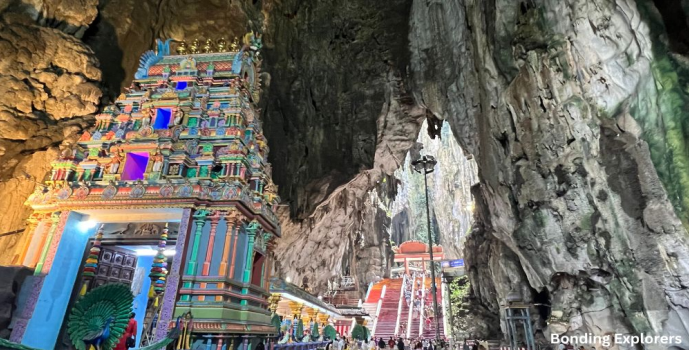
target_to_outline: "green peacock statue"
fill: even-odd
[[[110,350],[114,348],[126,329],[132,310],[133,298],[129,286],[122,284],[107,284],[93,289],[78,300],[72,309],[68,321],[68,333],[76,349],[81,350],[89,350],[93,348],[97,350]],[[134,350],[158,350],[165,347],[173,342],[180,336],[180,321],[178,317],[176,327],[169,331],[166,337],[155,343]],[[15,350],[40,350],[0,338],[0,350],[10,349]]]
[[[122,284],[108,284],[95,288],[78,300],[72,309],[68,321],[68,333],[71,340],[77,350],[89,350],[92,346],[99,350],[110,350],[114,348],[125,331],[132,311],[133,297],[129,286]]]

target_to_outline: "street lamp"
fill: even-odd
[[[437,296],[436,278],[435,276],[433,252],[433,242],[431,230],[430,211],[429,207],[427,175],[433,172],[437,162],[433,156],[427,155],[411,162],[411,163],[415,171],[424,175],[425,192],[426,203],[428,239],[429,245],[431,273],[431,287],[433,298],[434,316],[436,324],[435,331],[436,341],[440,341],[439,328],[439,318]]]

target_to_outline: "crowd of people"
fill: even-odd
[[[433,339],[427,339],[417,338],[413,339],[403,338],[399,338],[395,339],[391,337],[387,340],[381,338],[361,341],[351,340],[346,337],[341,337],[339,335],[337,339],[326,346],[326,350],[442,350],[440,349],[449,350],[448,344],[444,339],[437,342]],[[477,349],[469,349],[472,350],[479,350]]]

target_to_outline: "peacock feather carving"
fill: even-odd
[[[129,287],[123,284],[108,284],[95,288],[79,299],[72,309],[68,321],[68,333],[72,342],[77,350],[89,350],[92,344],[98,350],[110,350],[114,348],[126,329],[132,309],[133,297]]]
[[[135,74],[135,79],[142,79],[148,77],[148,69],[154,65],[158,62],[163,59],[163,57],[170,54],[169,46],[172,39],[168,39],[164,42],[159,39],[156,39],[157,52],[150,50],[144,52],[140,58],[140,63],[136,73]]]

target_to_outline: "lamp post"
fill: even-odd
[[[436,325],[435,330],[435,335],[436,341],[440,341],[439,328],[439,318],[437,296],[437,290],[434,266],[433,249],[433,240],[431,230],[430,211],[429,207],[427,175],[433,172],[437,162],[433,156],[428,155],[411,162],[412,165],[415,171],[424,175],[425,192],[426,204],[428,240],[429,244],[431,275],[431,287],[433,298],[434,316]]]

